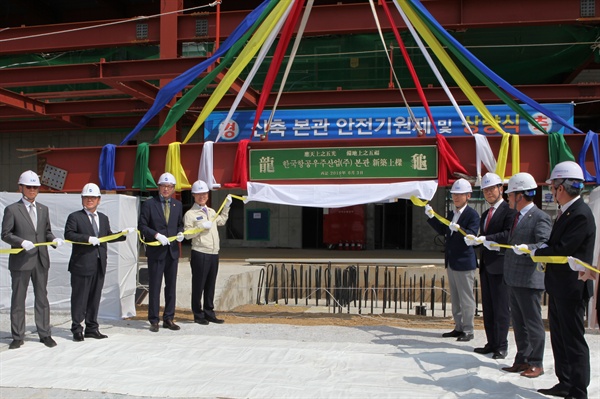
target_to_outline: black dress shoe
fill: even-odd
[[[163,324],[163,328],[165,328],[176,331],[176,330],[180,330],[180,327],[177,325],[171,320],[164,320]]]
[[[84,341],[84,337],[82,332],[75,332],[77,333],[73,333],[73,341],[79,342]]]
[[[547,389],[539,389],[536,391],[544,395],[554,396],[561,397],[567,397],[569,394],[569,389],[563,385],[559,384],[557,384],[551,388]]]
[[[467,342],[472,340],[473,338],[474,340],[474,334],[470,333],[464,333],[458,337],[457,340],[458,341],[463,342]]]
[[[490,346],[486,344],[484,347],[474,348],[474,352],[480,354],[488,354],[494,352],[494,351],[491,346]]]
[[[455,330],[450,331],[452,332],[444,333],[443,332],[442,337],[446,338],[453,337],[458,337],[462,335],[463,333],[463,332]]]
[[[223,319],[219,319],[216,317],[206,316],[206,320],[209,322],[219,324],[225,323]]]
[[[499,351],[495,351],[492,357],[494,359],[505,359],[507,355],[507,351],[505,350],[497,350]]]
[[[108,338],[108,336],[99,332],[100,331],[93,331],[89,332],[85,332],[85,338],[103,339]]]
[[[157,332],[159,331],[159,327],[158,323],[151,323],[150,327],[150,331],[153,332]]]
[[[57,343],[53,340],[51,336],[45,336],[47,337],[40,338],[40,342],[41,342],[46,346],[50,348],[57,346]]]
[[[204,318],[200,318],[202,319],[195,319],[194,322],[201,325],[208,325],[209,323],[209,321]]]
[[[24,341],[22,340],[13,340],[9,345],[8,349],[17,349],[21,347],[24,343]]]

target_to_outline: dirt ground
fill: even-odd
[[[306,313],[309,307],[272,305],[244,305],[228,312],[219,312],[218,317],[224,319],[226,323],[237,324],[281,324],[307,326],[316,326],[329,325],[353,327],[358,326],[370,326],[381,325],[411,328],[436,329],[445,329],[452,330],[454,324],[451,317],[438,317],[396,314],[372,315],[368,314],[358,315],[343,313]],[[177,309],[175,313],[175,321],[193,321],[192,311],[185,309]],[[147,305],[137,305],[137,313],[136,320],[147,320]],[[480,316],[475,318],[475,329],[482,329],[484,324]]]

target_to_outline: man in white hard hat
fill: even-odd
[[[2,223],[2,240],[9,244],[14,248],[23,250],[18,253],[9,255],[9,270],[11,274],[12,286],[11,309],[11,331],[13,340],[8,349],[16,349],[24,344],[25,330],[25,304],[29,281],[32,281],[35,299],[34,307],[36,328],[41,342],[48,347],[54,347],[57,343],[51,338],[50,309],[47,293],[47,286],[50,263],[47,245],[35,246],[36,243],[53,242],[55,247],[62,245],[65,241],[55,237],[51,230],[49,211],[47,207],[35,201],[41,185],[39,178],[35,172],[29,170],[22,173],[18,181],[19,191],[23,197],[17,203],[6,206]]]
[[[180,328],[174,321],[176,297],[176,282],[178,266],[178,261],[180,253],[178,242],[184,241],[182,203],[173,197],[176,183],[175,177],[170,173],[163,173],[158,180],[159,195],[151,198],[142,203],[138,224],[138,228],[146,242],[154,242],[158,245],[146,245],[146,255],[148,260],[149,288],[148,319],[150,323],[150,331],[159,332],[159,316],[160,292],[164,275],[165,286],[164,290],[165,304],[163,315],[163,327],[172,330],[179,330]],[[168,239],[173,236],[177,237],[176,242]]]
[[[590,382],[590,351],[584,336],[585,332],[584,317],[587,304],[592,295],[592,285],[590,280],[584,281],[579,279],[579,273],[586,269],[573,261],[573,257],[592,265],[596,233],[594,216],[590,208],[583,200],[580,195],[584,185],[583,171],[577,163],[570,161],[558,163],[554,168],[548,181],[554,198],[560,208],[559,215],[554,224],[546,246],[537,249],[532,255],[539,256],[564,256],[571,257],[568,264],[546,263],[545,288],[549,295],[548,314],[552,347],[555,363],[555,373],[559,381],[553,388],[537,390],[542,394],[581,399],[588,397],[587,388]]]
[[[475,348],[474,352],[481,354],[492,354],[493,359],[503,359],[507,356],[508,342],[508,334],[510,323],[510,314],[508,288],[503,280],[504,262],[504,253],[487,249],[483,247],[480,253],[480,277],[484,327],[487,339],[487,343],[482,347]],[[483,213],[480,222],[480,237],[485,235],[485,239],[493,241],[500,241],[507,237],[517,211],[509,207],[508,203],[503,200],[503,181],[496,173],[486,173],[482,179],[481,188],[486,201],[491,207]],[[477,245],[476,237],[467,235],[464,240],[469,246]]]
[[[190,264],[192,272],[192,283],[191,306],[195,322],[204,326],[210,323],[224,323],[222,319],[217,318],[214,309],[214,300],[216,280],[218,272],[220,242],[217,226],[224,226],[228,219],[229,210],[232,200],[230,194],[226,198],[225,205],[218,216],[214,210],[206,205],[209,198],[209,189],[205,181],[199,180],[192,185],[192,195],[194,199],[194,203],[191,209],[184,215],[184,227],[186,231],[194,229],[202,229],[202,231],[192,234],[186,234],[186,238],[192,239],[192,247]]]
[[[99,187],[93,183],[88,183],[83,188],[81,194],[83,209],[70,214],[67,219],[64,232],[66,239],[74,242],[68,268],[71,275],[71,313],[72,321],[71,330],[74,341],[82,341],[86,338],[102,339],[108,336],[99,332],[99,324],[97,318],[106,271],[107,261],[107,242],[101,243],[99,238],[115,234],[111,230],[108,217],[104,214],[97,211],[101,201],[101,193]],[[109,242],[125,241],[126,236],[124,235]],[[129,228],[122,231],[126,233],[133,232],[135,228]],[[85,321],[85,333],[82,325]]]
[[[517,173],[509,179],[507,190],[509,205],[517,214],[507,237],[496,237],[498,242],[513,245],[513,250],[505,251],[504,268],[504,280],[508,287],[512,322],[517,350],[512,366],[503,367],[502,370],[513,373],[518,373],[522,376],[529,378],[536,378],[544,373],[543,362],[545,342],[545,332],[541,309],[541,304],[544,287],[544,277],[539,264],[532,261],[523,250],[533,250],[541,246],[549,238],[551,227],[551,221],[549,216],[535,205],[533,201],[537,190],[537,182],[529,173]],[[499,251],[499,247],[493,246],[494,242],[486,236],[484,244],[488,249]]]
[[[446,338],[450,337],[457,338],[458,341],[467,342],[474,338],[474,325],[475,303],[473,288],[477,262],[476,256],[473,247],[467,246],[459,229],[471,235],[476,235],[479,228],[480,218],[477,212],[467,204],[472,192],[471,185],[466,179],[457,179],[450,189],[454,206],[454,211],[450,211],[447,217],[451,222],[448,227],[434,217],[432,208],[428,205],[424,209],[429,218],[428,223],[440,234],[445,234],[445,262],[447,270],[451,297],[452,312],[455,325],[454,329],[450,332],[441,335]]]

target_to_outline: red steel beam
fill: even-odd
[[[84,184],[90,181],[98,181],[98,168],[89,165],[97,165],[102,147],[86,147],[82,148],[73,148],[53,149],[49,152],[38,156],[38,160],[68,171],[63,191],[68,192],[78,192]],[[537,155],[530,160],[521,159],[521,171],[531,173],[538,182],[543,183],[547,177],[550,168],[548,154],[548,139],[546,135],[521,135],[520,139],[521,147]],[[310,141],[301,141],[302,148],[347,146],[358,147],[364,146],[415,145],[436,145],[436,139],[431,136],[426,138]],[[233,169],[237,147],[237,143],[217,143],[213,146],[214,154],[214,177],[220,184],[232,181]],[[133,177],[137,146],[118,146],[116,150],[115,167],[115,184],[126,187],[125,191],[132,191]],[[470,175],[476,176],[476,162],[472,137],[448,137],[447,140]],[[181,146],[181,162],[189,182],[196,180],[202,148],[202,143],[191,143]],[[155,179],[163,172],[168,145],[151,145],[152,156],[149,161],[149,168]],[[300,142],[286,142],[252,141],[252,148],[258,149],[291,147],[296,148]],[[566,142],[573,151],[578,152],[586,136],[577,134],[565,135]],[[376,183],[397,182],[397,179],[356,179],[352,180],[344,180],[344,183]],[[502,138],[497,134],[487,136],[493,152],[498,153]],[[588,170],[593,170],[593,156],[589,152],[585,162]],[[319,180],[316,184],[339,183],[340,180]],[[293,183],[315,184],[315,180],[305,181],[293,181]],[[511,160],[509,159],[507,170],[511,169]]]
[[[10,28],[0,32],[0,55],[42,52],[52,52],[90,48],[115,47],[138,45],[155,45],[159,43],[160,28],[159,18],[137,18],[130,19]],[[580,17],[580,4],[576,1],[554,0],[514,0],[492,1],[470,0],[424,0],[424,5],[443,26],[449,29],[463,29],[477,27],[548,25],[588,23],[598,23],[597,19],[585,19]],[[375,32],[376,26],[371,14],[370,6],[366,2],[358,4],[343,4],[314,6],[305,32],[306,36],[350,33],[353,34]],[[188,14],[178,16],[178,42],[215,42],[216,13]],[[221,12],[221,39],[228,37],[247,14],[247,10],[239,11]],[[208,19],[209,33],[207,37],[196,37],[196,19]],[[141,39],[136,36],[136,27],[138,23],[148,24],[148,37]],[[379,5],[377,9],[383,29],[389,30],[389,24]],[[398,14],[394,10],[395,22],[401,28],[405,27]],[[600,0],[594,0],[596,9],[600,9]],[[93,26],[99,26],[92,29],[87,29]],[[48,35],[57,32],[65,33]]]
[[[312,107],[363,106],[404,106],[399,93],[396,89],[380,89],[378,90],[351,90],[308,92],[289,92],[281,97],[279,105],[284,108],[306,107],[308,103]],[[111,99],[109,100],[90,100],[44,103],[45,114],[49,116],[72,115],[106,115],[111,119],[114,114],[138,114],[140,118],[149,108],[148,104],[139,100],[131,99]],[[557,102],[578,102],[600,100],[600,83],[587,84],[555,85],[521,85],[515,87],[537,101],[542,103]],[[442,88],[424,88],[429,103],[433,105],[444,105],[449,102]],[[13,109],[9,107],[0,107],[0,121],[10,122],[13,127],[15,122],[7,119],[22,118],[32,115],[23,110]],[[474,87],[475,91],[486,104],[496,103],[500,100],[485,87]],[[420,105],[421,101],[415,89],[403,89],[404,93],[410,105]],[[230,107],[236,95],[230,94],[225,96],[219,104],[217,109],[226,109]],[[191,105],[190,110],[201,110],[209,96],[201,96]],[[458,88],[450,88],[459,104],[468,104],[467,99]],[[272,107],[276,96],[270,96],[266,107]],[[11,131],[4,125],[0,123],[0,132],[7,132]],[[253,105],[247,106],[242,103],[239,109],[255,109]],[[53,130],[50,124],[47,129],[40,130]],[[119,126],[127,128],[132,126]],[[116,122],[113,127],[117,126]]]
[[[153,104],[159,89],[155,86],[145,81],[110,81],[104,80],[104,83],[116,89],[125,94],[127,94],[148,104]],[[167,105],[168,109],[171,107]]]

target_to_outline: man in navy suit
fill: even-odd
[[[553,388],[537,390],[542,394],[581,399],[587,399],[587,388],[590,382],[590,351],[584,336],[585,332],[584,316],[587,304],[592,295],[592,287],[591,280],[581,281],[578,274],[586,269],[573,261],[567,264],[550,263],[546,264],[545,283],[546,290],[549,295],[548,314],[552,347],[555,363],[555,373],[559,381]],[[559,206],[559,213],[553,227],[547,244],[532,252],[532,256],[569,256],[590,264],[593,262],[593,255],[596,233],[594,215],[589,207],[580,196],[584,183],[583,171],[577,163],[567,160],[555,166],[548,181],[554,198]]]
[[[160,291],[164,275],[165,285],[164,291],[165,303],[163,318],[163,327],[172,330],[180,330],[179,326],[174,323],[176,295],[176,281],[180,251],[178,243],[184,239],[183,230],[183,220],[182,203],[172,197],[175,191],[176,180],[172,174],[163,172],[158,181],[159,189],[159,195],[142,203],[138,224],[138,228],[146,241],[153,241],[156,245],[146,244],[146,254],[148,262],[149,280],[149,292],[148,319],[151,325],[150,331],[159,332],[159,317]],[[170,241],[168,237],[177,236],[177,242]]]
[[[97,318],[106,272],[107,262],[107,246],[106,242],[101,243],[99,238],[115,234],[111,230],[108,217],[104,214],[97,211],[101,198],[100,188],[95,183],[87,183],[81,192],[83,209],[72,213],[68,216],[65,227],[65,238],[73,242],[72,251],[69,263],[68,269],[71,274],[71,311],[72,321],[71,330],[74,341],[82,341],[86,338],[102,339],[108,336],[99,332],[99,326]],[[125,241],[126,236],[124,235],[109,242]],[[134,232],[134,228],[123,229],[124,233]],[[81,324],[85,320],[85,334]],[[89,245],[80,243],[89,243]]]
[[[41,342],[48,347],[53,347],[57,345],[51,336],[50,317],[50,310],[47,292],[47,285],[50,262],[47,245],[35,246],[36,243],[54,242],[55,246],[63,245],[63,240],[54,236],[51,227],[48,208],[35,200],[41,186],[39,178],[35,172],[29,170],[22,173],[18,181],[19,189],[23,198],[17,202],[5,207],[1,234],[2,240],[9,244],[13,249],[23,249],[20,252],[9,256],[9,268],[12,284],[11,309],[11,331],[13,339],[8,349],[17,349],[24,344],[25,330],[25,306],[29,280],[33,285],[35,303],[34,307],[36,328]]]
[[[447,217],[451,222],[448,227],[435,218],[431,207],[427,205],[424,210],[429,218],[428,223],[440,234],[444,234],[446,239],[445,248],[445,264],[447,269],[451,300],[453,318],[455,323],[455,328],[450,332],[442,334],[443,337],[456,337],[458,341],[471,341],[474,337],[474,325],[475,303],[473,288],[475,273],[477,266],[476,256],[473,247],[467,246],[459,229],[471,235],[476,235],[479,228],[480,218],[477,212],[467,205],[472,193],[472,187],[466,179],[458,179],[450,189],[455,210],[450,212]]]
[[[480,277],[484,325],[487,341],[484,347],[475,348],[474,352],[481,354],[493,353],[492,358],[497,359],[503,359],[507,356],[508,340],[508,333],[510,322],[510,314],[508,288],[503,280],[504,262],[504,253],[482,247],[480,254]],[[486,173],[482,179],[481,188],[486,201],[491,207],[482,214],[479,228],[480,234],[480,239],[492,241],[503,241],[508,234],[517,212],[509,207],[508,203],[503,200],[503,181],[496,173]],[[465,236],[465,242],[471,246],[478,244],[474,236]]]

